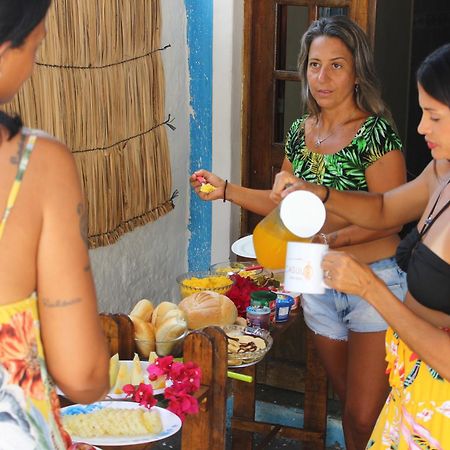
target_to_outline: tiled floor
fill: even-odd
[[[256,417],[260,420],[295,426],[301,426],[303,419],[302,403],[303,399],[301,394],[265,386],[257,385],[257,409]],[[341,425],[339,403],[330,400],[328,406],[327,450],[344,450],[343,435]],[[282,438],[277,438],[272,440],[266,448],[269,450],[301,450],[300,442]],[[160,443],[153,448],[156,450],[180,449],[180,432],[176,435]],[[230,397],[227,407],[228,411],[227,434],[227,450],[231,449],[230,419],[232,407],[232,400]],[[255,445],[261,440],[261,436],[255,435]]]

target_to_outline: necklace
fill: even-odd
[[[321,139],[320,135],[318,131],[316,142],[315,140],[315,148],[319,148],[324,141],[325,141],[333,135],[335,134],[338,129],[347,123],[351,122],[356,112],[356,110],[354,110],[349,119],[346,120],[340,123],[336,126],[333,129],[328,135],[322,138]],[[316,126],[318,128],[320,124],[321,116],[319,116],[319,118],[318,122]]]

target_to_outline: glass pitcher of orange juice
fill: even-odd
[[[257,224],[253,232],[253,243],[257,260],[262,266],[273,270],[285,268],[287,244],[289,241],[298,242],[310,242],[312,238],[322,227],[325,221],[325,207],[319,198],[315,195],[306,191],[294,191],[285,197],[281,204]]]

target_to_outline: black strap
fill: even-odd
[[[442,213],[447,209],[450,204],[450,200],[442,207],[434,217],[432,217],[432,215],[435,209],[440,198],[442,193],[447,186],[450,182],[450,178],[439,194],[426,220],[425,221],[423,226],[419,233],[420,237],[421,238],[429,229],[435,222]]]

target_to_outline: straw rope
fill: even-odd
[[[7,109],[19,113],[28,126],[43,129],[59,138],[72,149],[81,178],[89,212],[88,233],[91,248],[108,245],[116,241],[120,236],[136,227],[155,220],[173,209],[171,168],[165,125],[171,120],[165,116],[164,107],[165,88],[161,54],[170,45],[160,46],[160,0],[55,0],[49,12],[47,23],[48,33],[40,52],[34,73]]]

